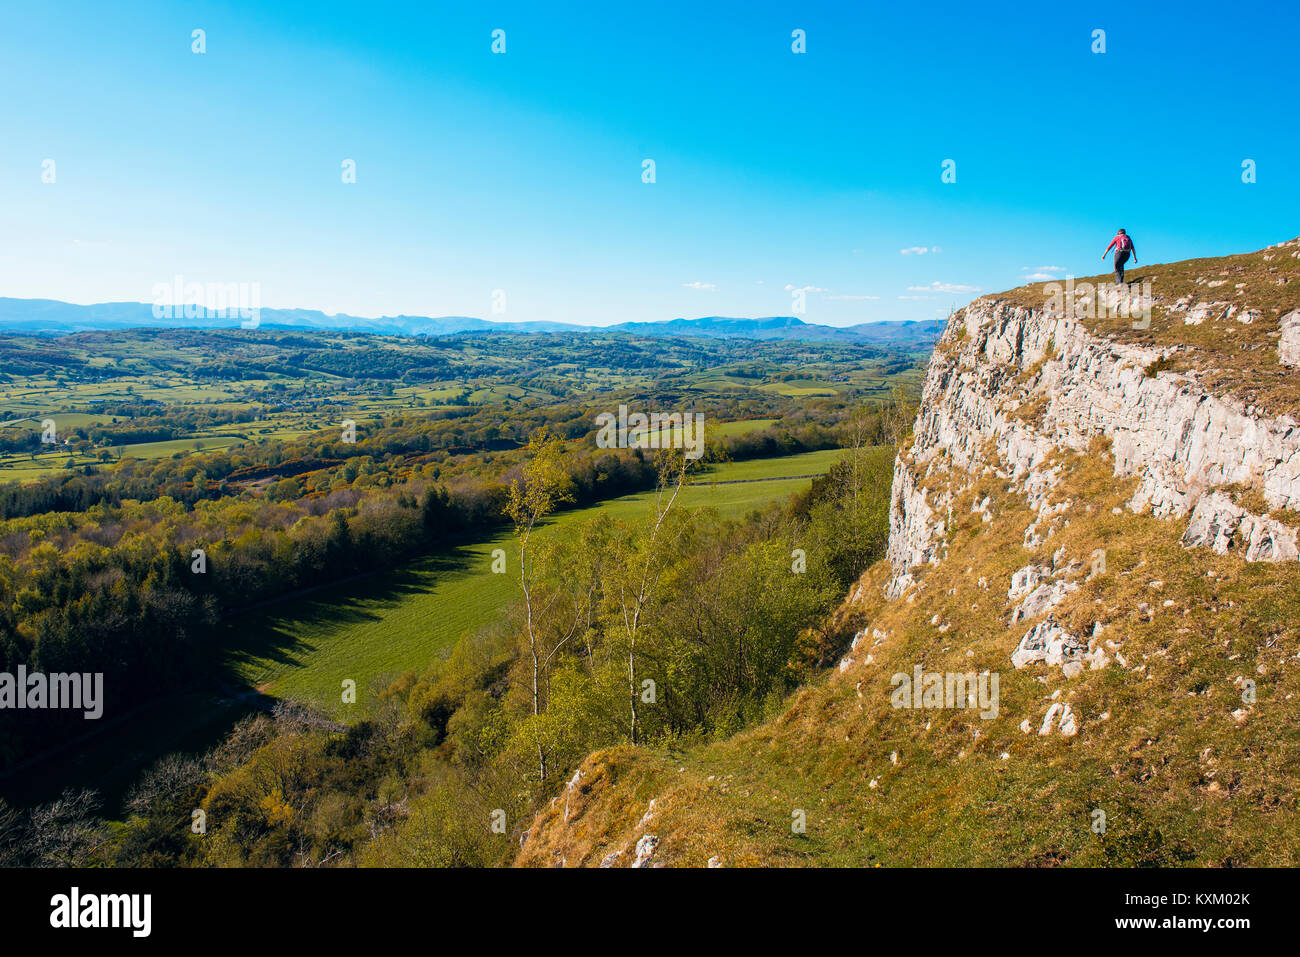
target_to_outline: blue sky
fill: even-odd
[[[1093,274],[1116,226],[1127,226],[1145,263],[1250,250],[1300,235],[1300,138],[1294,44],[1300,17],[1293,4],[1085,4],[721,4],[155,3],[48,2],[0,7],[0,295],[85,302],[150,299],[158,282],[258,283],[262,305],[375,315],[398,313],[601,323],[710,315],[790,315],[793,289],[807,288],[805,320],[832,324],[934,317],[982,292],[1012,287],[1034,273]],[[1257,183],[1241,183],[1242,160],[1257,162]],[[792,30],[806,30],[807,53],[792,53]],[[1106,53],[1091,53],[1093,29],[1106,30]],[[193,29],[206,31],[206,54],[191,52]],[[491,53],[492,30],[505,30],[506,53]],[[341,183],[343,160],[356,161],[356,183]],[[943,160],[956,161],[956,183],[941,183]],[[656,183],[642,183],[642,160],[654,159]],[[491,314],[492,292],[505,291],[505,314]],[[41,182],[44,160],[55,160],[55,183]]]

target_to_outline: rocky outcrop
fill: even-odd
[[[1012,610],[1012,624],[1024,619],[1035,618],[1059,604],[1071,592],[1079,587],[1076,583],[1060,580],[1050,582],[1045,582],[1037,586]]]
[[[912,581],[909,570],[923,564],[938,561],[946,524],[936,517],[929,503],[927,491],[917,486],[913,475],[900,458],[896,460],[891,494],[890,533],[887,557],[896,573],[887,587],[887,593],[890,598],[900,595]]]
[[[1076,717],[1069,704],[1061,702],[1056,702],[1048,709],[1038,733],[1042,735],[1048,735],[1054,730],[1067,737],[1073,737],[1078,732],[1078,725]]]
[[[1296,560],[1297,531],[1279,521],[1245,511],[1222,490],[1234,486],[1258,491],[1270,509],[1300,509],[1300,424],[1287,417],[1269,417],[1201,388],[1195,375],[1160,371],[1156,363],[1177,350],[1122,342],[1091,333],[1079,319],[1045,305],[1033,309],[994,299],[979,299],[952,317],[930,362],[912,442],[896,460],[888,555],[893,573],[885,589],[891,598],[908,590],[916,567],[943,559],[946,507],[986,469],[1007,480],[1038,514],[1025,532],[1026,547],[1040,545],[1068,515],[1069,501],[1052,500],[1057,477],[1049,461],[1062,450],[1085,452],[1098,437],[1109,438],[1115,476],[1140,479],[1128,508],[1175,520],[1190,516],[1185,543],[1224,550],[1239,542],[1247,560]],[[1300,314],[1284,317],[1280,353],[1300,358]],[[1031,609],[1040,613],[1063,596],[1056,587]]]
[[[1203,496],[1196,505],[1182,541],[1189,546],[1207,546],[1219,554],[1225,554],[1235,545],[1241,545],[1241,554],[1249,561],[1266,561],[1296,560],[1300,555],[1297,546],[1297,531],[1275,520],[1254,515],[1232,502],[1227,495],[1217,491]]]
[[[643,868],[652,865],[659,843],[658,836],[651,834],[645,834],[638,841],[635,848],[635,857],[631,867],[636,868]]]
[[[1280,319],[1280,330],[1281,334],[1278,346],[1279,360],[1283,365],[1292,366],[1300,365],[1300,310],[1294,310]]]
[[[1087,652],[1087,644],[1061,627],[1049,617],[1037,625],[1024,636],[1011,659],[1014,667],[1021,668],[1031,663],[1041,662],[1047,665],[1064,665],[1073,661],[1080,661]]]

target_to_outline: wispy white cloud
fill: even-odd
[[[715,284],[709,283],[697,282],[683,283],[683,287],[705,291],[716,291],[717,287]]]
[[[807,293],[827,293],[829,290],[823,288],[812,286],[795,287],[793,284],[788,284],[784,287],[786,291],[799,291]]]
[[[909,292],[928,293],[943,293],[952,294],[971,293],[980,291],[980,287],[960,284],[942,283],[935,281],[928,286],[907,286]]]
[[[880,296],[868,295],[832,295],[825,297],[830,300],[847,301],[879,300]]]
[[[1058,277],[1054,274],[1063,271],[1063,267],[1050,265],[1045,266],[1032,267],[1022,267],[1022,272],[1026,273],[1021,278],[1022,281],[1028,282],[1053,280]]]
[[[913,246],[899,250],[901,255],[916,255],[937,254],[941,252],[940,247]]]
[[[896,297],[900,300],[914,301],[919,300],[926,300],[933,297],[926,295],[900,295]]]

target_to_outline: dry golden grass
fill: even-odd
[[[703,866],[715,855],[724,865],[1294,865],[1300,862],[1295,772],[1300,763],[1299,565],[1248,565],[1234,557],[1180,546],[1181,524],[1121,511],[1133,483],[1116,481],[1101,444],[1086,455],[1060,455],[1063,480],[1054,497],[1075,501],[1050,539],[1033,551],[1023,547],[1023,533],[1034,515],[1001,479],[982,481],[956,499],[946,561],[918,572],[920,584],[901,599],[887,603],[881,593],[889,570],[881,563],[864,574],[865,598],[839,612],[841,623],[866,622],[890,636],[877,648],[869,637],[854,657],[875,657],[795,692],[782,716],[724,742],[680,751],[622,748],[590,757],[582,787],[590,787],[563,821],[563,796],[537,820],[519,864],[596,865],[610,851],[623,850],[619,865],[630,863],[638,836],[653,832],[660,840],[655,860],[678,866]],[[1126,661],[1066,679],[1057,667],[1011,668],[1009,656],[1034,620],[1011,626],[1006,592],[1013,572],[1034,560],[1048,565],[1059,548],[1085,565],[1078,589],[1053,611],[1058,621],[1083,636],[1099,621]],[[998,671],[1001,713],[990,721],[969,710],[904,710],[890,706],[890,676],[918,664],[928,671]],[[1082,724],[1075,738],[1036,733],[1056,690]],[[1257,681],[1257,704],[1245,705],[1233,680],[1244,675]],[[1093,552],[1106,549],[1106,573],[1084,581]],[[970,508],[988,494],[995,519],[985,524]],[[801,809],[808,820],[806,834],[792,832],[792,815]],[[1106,834],[1094,834],[1092,811],[1107,814]],[[654,814],[640,823],[653,797]],[[1018,730],[1027,717],[1033,733]]]
[[[1300,245],[1292,243],[1234,256],[1188,260],[1128,270],[1125,281],[1139,285],[1149,282],[1155,302],[1150,329],[1134,329],[1130,318],[1100,318],[1084,320],[1089,330],[1097,334],[1150,347],[1179,347],[1169,361],[1174,372],[1197,371],[1201,385],[1218,394],[1231,395],[1272,415],[1300,415],[1300,376],[1277,361],[1278,319],[1300,306]],[[1038,309],[1050,298],[1046,283],[1034,283],[985,298]],[[1186,311],[1170,311],[1181,300],[1191,305],[1221,303],[1200,325],[1185,324]],[[1235,307],[1234,317],[1254,308],[1261,317],[1248,324],[1225,317],[1229,306]],[[1106,283],[1114,280],[1108,273],[1078,278],[1075,282]]]

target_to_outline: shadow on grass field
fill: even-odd
[[[239,683],[277,698],[292,697],[344,721],[357,719],[368,710],[378,692],[407,670],[423,671],[432,659],[447,654],[461,636],[490,620],[513,596],[513,579],[507,574],[491,574],[492,549],[509,547],[509,534],[503,529],[493,537],[477,542],[456,544],[439,553],[415,559],[406,567],[375,575],[232,619],[217,666]],[[354,681],[358,692],[355,705],[342,702],[343,681]]]
[[[96,729],[98,733],[1,782],[0,795],[16,806],[52,800],[65,787],[96,787],[104,798],[103,811],[110,818],[120,814],[123,796],[142,770],[169,752],[201,753],[218,743],[241,716],[270,707],[279,698],[306,703],[345,723],[361,719],[377,701],[378,694],[405,671],[423,672],[434,659],[448,654],[460,638],[497,621],[516,597],[512,534],[504,525],[478,540],[453,543],[438,552],[412,559],[406,566],[329,585],[231,616],[224,624],[220,642],[212,649],[209,677],[200,684],[143,707],[115,724]],[[686,489],[680,502],[683,508],[714,508],[733,517],[809,487],[810,475],[827,471],[843,450],[827,450],[777,458],[720,464]],[[543,529],[544,536],[573,528],[601,514],[634,521],[646,514],[655,493],[646,491],[559,513]],[[507,552],[507,574],[492,574],[493,549]],[[346,678],[356,682],[356,703],[344,704],[341,691]]]
[[[507,575],[479,576],[488,571],[492,549],[509,538],[504,530],[488,541],[450,545],[446,551],[416,559],[407,568],[361,578],[231,617],[224,627],[224,639],[212,650],[207,680],[147,704],[50,756],[0,780],[0,796],[17,807],[53,800],[65,787],[93,787],[100,792],[106,817],[120,816],[124,798],[141,771],[169,752],[202,753],[218,743],[242,716],[269,708],[278,697],[311,703],[343,721],[360,719],[383,686],[407,669],[422,670],[434,656],[448,652],[465,628],[491,618],[491,609],[506,603],[512,582]],[[357,704],[343,706],[339,689],[344,676],[357,681]]]

